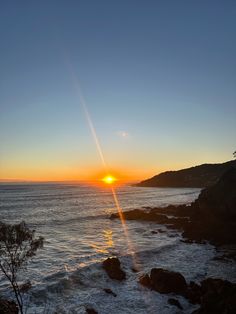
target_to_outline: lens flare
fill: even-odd
[[[118,180],[113,176],[111,175],[109,175],[105,176],[102,180],[103,182],[107,184],[111,184],[115,182],[116,181]]]
[[[87,121],[93,137],[98,152],[103,165],[104,169],[107,174],[102,180],[105,184],[110,184],[113,198],[115,204],[119,215],[127,243],[127,246],[132,257],[135,268],[137,268],[136,266],[137,262],[136,261],[135,250],[131,241],[126,223],[122,208],[121,207],[114,187],[112,183],[114,183],[117,179],[113,176],[108,174],[108,169],[98,137],[94,126],[88,110],[87,105],[81,91],[80,85],[78,80],[75,74],[72,66],[68,59],[67,61],[69,70],[70,70],[71,74],[74,84],[78,97],[79,100],[84,110]]]

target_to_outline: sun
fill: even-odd
[[[110,175],[105,176],[102,180],[103,182],[107,184],[111,184],[115,182],[117,180],[114,176]]]

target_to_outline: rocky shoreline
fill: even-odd
[[[168,303],[182,310],[183,308],[179,300],[172,296],[181,296],[188,300],[192,304],[200,305],[198,309],[193,311],[192,314],[223,314],[221,313],[234,314],[236,311],[236,284],[229,282],[229,281],[216,278],[207,278],[201,281],[199,284],[192,281],[188,283],[181,273],[161,268],[152,268],[150,274],[146,273],[141,275],[138,280],[138,284],[162,294],[167,294],[171,296],[168,300]],[[113,280],[122,281],[126,279],[126,275],[121,266],[120,260],[115,257],[104,260],[102,265],[108,276]],[[109,293],[116,297],[116,295],[110,289],[106,289],[108,294]]]
[[[131,210],[123,213],[125,219],[129,220],[150,221],[160,224],[164,224],[167,228],[172,228],[182,231],[183,241],[190,243],[195,242],[200,243],[209,242],[215,246],[228,245],[236,245],[236,169],[232,168],[221,177],[217,183],[201,191],[198,199],[189,205],[180,205],[178,206],[170,205],[164,208],[145,208],[145,210],[137,209]],[[164,269],[160,268],[152,268],[149,274],[143,274],[139,279],[139,283],[147,288],[158,292],[167,294],[172,293],[185,297],[189,302],[200,305],[199,309],[195,310],[192,314],[220,314],[224,313],[231,314],[236,313],[236,284],[217,278],[206,278],[198,284],[194,282],[187,283],[182,274]],[[168,302],[181,310],[182,306],[178,300],[174,298],[170,298]],[[236,260],[236,254],[235,249],[229,253],[230,258]],[[120,218],[118,214],[111,214],[110,219]]]
[[[162,208],[146,208],[145,210],[137,209],[131,210],[123,213],[125,219],[130,220],[150,221],[165,225],[169,228],[173,228],[182,231],[182,236],[189,242],[196,242],[201,243],[207,241],[215,245],[231,244],[236,245],[236,169],[232,168],[224,174],[216,184],[201,191],[198,199],[189,205],[182,205],[176,206],[172,205]],[[111,214],[110,219],[119,218],[119,214]]]
[[[199,284],[191,281],[188,285],[182,274],[160,268],[152,268],[149,276],[149,274],[142,275],[139,279],[139,283],[147,287],[160,293],[167,294],[172,293],[183,296],[192,304],[199,304],[201,307],[191,314],[208,314],[212,313],[217,314],[223,313],[232,314],[236,312],[236,285],[226,280],[207,278]],[[180,302],[174,298],[169,299],[169,303],[176,306],[180,309],[182,309]]]
[[[236,244],[236,169],[231,169],[223,175],[221,179],[214,185],[203,190],[200,194],[197,200],[189,205],[182,205],[176,206],[170,205],[164,208],[154,208],[136,209],[129,211],[123,213],[126,220],[152,221],[159,224],[163,224],[168,228],[182,230],[183,241],[190,243],[194,242],[203,243],[207,241],[217,246],[225,244]],[[205,278],[199,282],[187,281],[183,275],[179,272],[163,268],[156,268],[153,264],[150,268],[146,268],[145,272],[130,267],[130,269],[135,275],[135,285],[143,287],[156,293],[169,295],[166,302],[180,311],[184,309],[183,298],[187,300],[190,304],[198,305],[199,309],[191,310],[192,314],[232,314],[236,313],[236,284],[229,281],[217,278]],[[104,260],[101,266],[100,272],[106,272],[108,277],[114,282],[118,282],[123,286],[129,280],[131,275],[117,257],[113,257]],[[9,314],[13,314],[18,313],[18,309],[14,301],[0,299],[0,313]],[[119,299],[119,291],[114,291],[109,286],[103,285],[103,291],[110,297]],[[85,307],[86,313],[96,314],[98,311],[92,307]],[[236,253],[234,249],[231,253],[225,255],[232,259],[236,258]],[[110,218],[113,219],[119,218],[119,214],[112,214]],[[151,234],[158,231],[151,230]]]

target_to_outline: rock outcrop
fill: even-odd
[[[92,308],[86,308],[86,313],[89,314],[98,314],[98,312]]]
[[[152,285],[150,277],[148,274],[144,274],[140,276],[139,279],[139,283],[144,286],[149,288],[152,289]]]
[[[102,265],[105,270],[110,278],[113,279],[118,280],[120,281],[125,279],[126,277],[126,276],[125,272],[121,269],[120,264],[120,262],[118,258],[114,257],[110,258],[106,258],[108,259],[104,260]]]
[[[223,313],[232,314],[236,313],[236,284],[230,282],[226,280],[209,278],[205,279],[199,284],[192,282],[188,285],[182,274],[175,272],[159,268],[152,268],[150,275],[146,274],[140,277],[139,283],[147,287],[160,293],[174,293],[184,297],[194,304],[200,304],[200,308],[194,311],[193,314],[221,314]],[[178,307],[181,309],[182,307],[178,300],[171,298],[167,302]]]
[[[198,210],[195,211],[197,216],[198,215],[204,216],[204,218],[213,219],[216,217],[218,219],[229,220],[229,221],[236,218],[236,169],[232,168],[225,173],[223,175],[216,184],[203,190],[200,194],[197,200],[193,204]]]
[[[152,270],[151,268],[150,277],[147,273],[139,278],[139,283],[160,293],[166,294],[167,293],[171,293],[182,294],[186,291],[187,287],[187,284],[184,277],[179,273],[160,268],[153,268]]]
[[[209,278],[201,282],[201,291],[200,308],[192,313],[195,314],[207,314],[211,313],[218,314],[226,313],[228,314],[232,314],[236,313],[236,285],[230,282],[225,280]]]
[[[186,290],[187,286],[185,279],[180,273],[166,270],[161,268],[154,268],[151,270],[150,277],[151,285],[154,290],[159,292],[162,293],[172,293],[181,294]]]
[[[224,174],[216,184],[203,190],[196,201],[191,204],[190,213],[190,224],[185,226],[183,236],[194,240],[195,239],[199,240],[206,239],[213,243],[222,244],[236,244],[236,168],[231,168]]]
[[[183,237],[188,239],[189,242],[194,241],[202,243],[206,240],[214,244],[236,244],[236,168],[231,168],[219,179],[217,183],[203,190],[200,194],[197,200],[190,205],[182,205],[176,206],[170,205],[164,208],[155,208],[147,210],[142,210],[136,209],[123,213],[125,218],[129,220],[133,220],[154,221],[160,224],[164,224],[169,228],[175,228],[183,231]],[[118,214],[113,214],[110,218],[118,218]]]

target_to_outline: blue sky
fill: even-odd
[[[78,80],[100,142],[104,156],[109,167],[129,176],[141,179],[167,169],[177,169],[206,162],[219,162],[230,160],[236,147],[236,87],[236,1],[173,1],[130,1],[81,1],[10,1],[0,2],[0,178],[21,179],[85,179],[100,171],[102,165],[76,90],[74,75]]]

